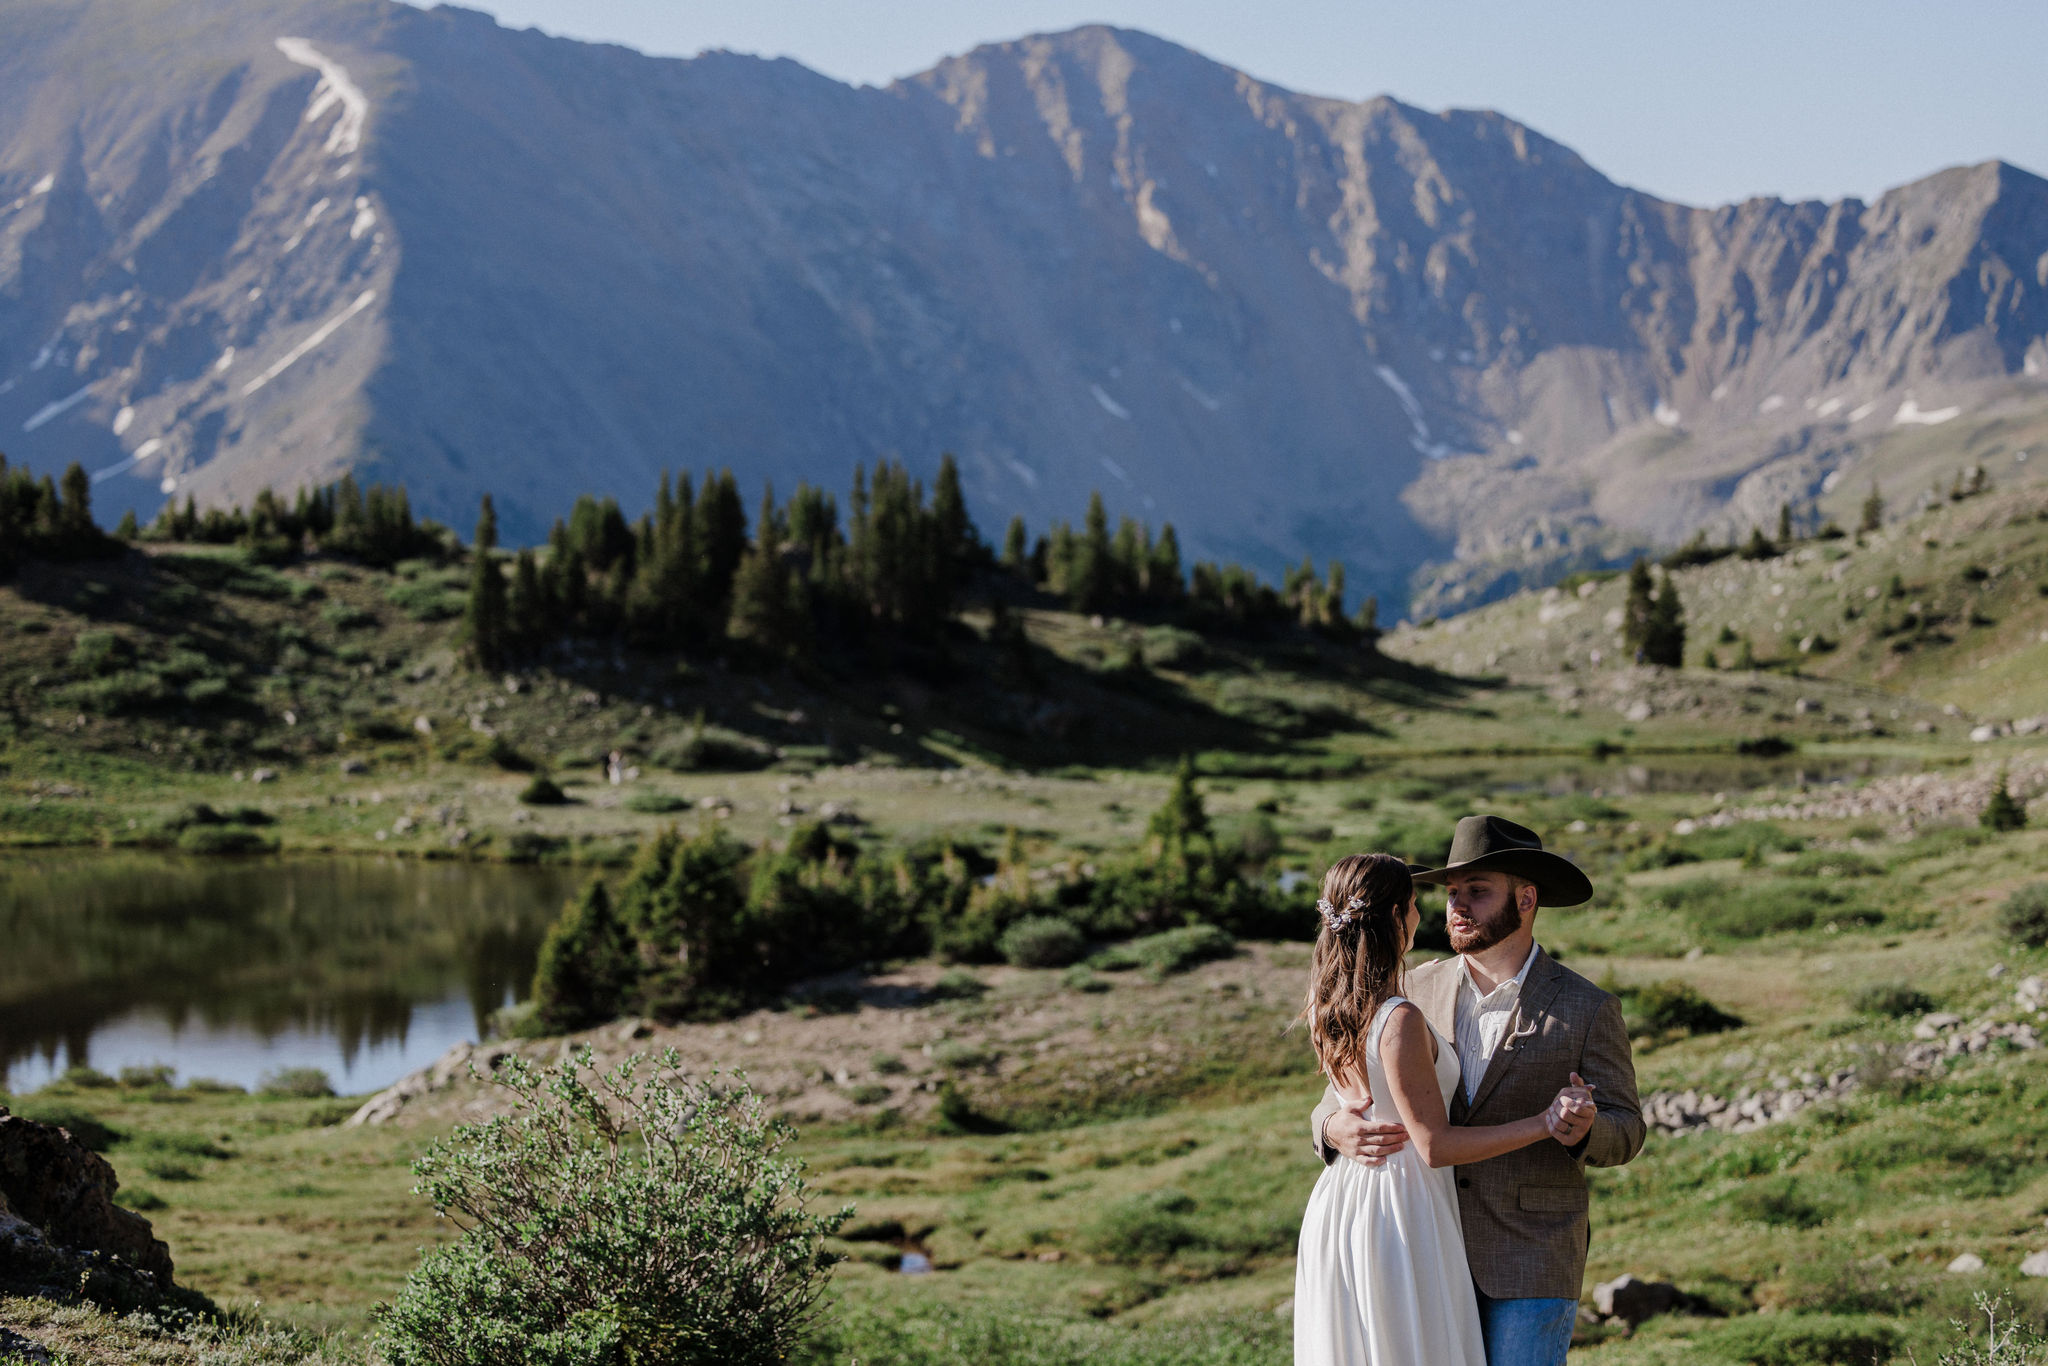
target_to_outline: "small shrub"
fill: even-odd
[[[898,1055],[887,1053],[877,1053],[871,1059],[871,1066],[878,1075],[900,1075],[908,1070],[907,1065]]]
[[[1034,968],[1062,967],[1074,962],[1084,952],[1085,942],[1080,931],[1067,921],[1051,916],[1034,916],[1015,922],[999,939],[999,948],[1006,961],[1015,966]]]
[[[487,759],[501,769],[510,772],[533,772],[537,766],[534,760],[520,751],[501,735],[491,738],[486,754]]]
[[[688,810],[694,805],[689,798],[670,794],[654,792],[639,792],[628,797],[624,805],[629,810],[644,814],[668,814]]]
[[[114,1202],[121,1207],[140,1213],[153,1213],[167,1208],[167,1202],[159,1196],[149,1190],[140,1188],[122,1188],[115,1193]]]
[[[321,615],[322,621],[336,631],[351,631],[373,627],[378,623],[375,614],[367,610],[344,603],[337,602],[324,609]]]
[[[1866,1316],[1795,1314],[1745,1317],[1731,1322],[1701,1340],[1704,1346],[1709,1338],[1721,1359],[1747,1363],[1751,1366],[1882,1366],[1891,1361],[1903,1342],[1898,1330],[1882,1319]]]
[[[1098,993],[1110,991],[1113,984],[1098,976],[1088,965],[1076,963],[1062,973],[1061,984],[1065,989],[1089,993]]]
[[[1083,1244],[1096,1255],[1111,1261],[1142,1264],[1162,1262],[1201,1241],[1191,1216],[1196,1202],[1184,1192],[1169,1188],[1142,1194],[1115,1203],[1082,1231]]]
[[[206,1077],[194,1077],[187,1080],[184,1090],[201,1094],[246,1094],[246,1088],[238,1084],[218,1079]]]
[[[1207,659],[1207,644],[1198,633],[1174,626],[1158,626],[1146,630],[1142,638],[1142,657],[1154,666],[1184,671],[1199,667]]]
[[[1807,1194],[1796,1177],[1782,1176],[1755,1180],[1735,1192],[1728,1200],[1729,1207],[1738,1218],[1777,1227],[1812,1228],[1826,1221],[1830,1212],[1827,1207]]]
[[[71,1064],[60,1079],[67,1086],[84,1089],[101,1089],[112,1088],[118,1084],[115,1078],[89,1065],[81,1064]]]
[[[849,1091],[848,1096],[855,1104],[864,1105],[878,1104],[887,1101],[892,1095],[891,1088],[885,1084],[876,1082],[858,1084]]]
[[[765,768],[776,759],[774,747],[753,737],[721,727],[700,723],[655,744],[649,753],[650,763],[679,772],[720,771],[742,772]]]
[[[2002,1295],[1994,1297],[1981,1292],[1974,1296],[1974,1308],[1986,1319],[1986,1336],[1980,1343],[1968,1323],[1952,1320],[1952,1327],[1958,1340],[1953,1349],[1940,1356],[1938,1366],[2034,1366],[2048,1358],[2048,1340],[2037,1326],[2014,1308]]]
[[[519,794],[518,799],[521,803],[529,805],[565,805],[568,799],[562,788],[547,775],[543,773],[535,776]]]
[[[1654,1036],[1674,1033],[1693,1035],[1723,1032],[1742,1027],[1742,1019],[1716,1006],[1689,983],[1674,979],[1648,984],[1620,993],[1631,1033],[1642,1033]]]
[[[334,1097],[336,1093],[327,1074],[320,1069],[308,1067],[288,1067],[266,1073],[258,1080],[258,1094],[269,1098],[290,1099],[321,1099]]]
[[[1125,971],[1142,968],[1154,976],[1163,976],[1187,970],[1204,962],[1232,956],[1236,950],[1235,940],[1225,931],[1210,925],[1195,925],[1148,936],[1106,949],[1089,960],[1089,966],[1106,971]]]
[[[2001,908],[1999,919],[2000,927],[2007,936],[2030,948],[2048,947],[2048,883],[2033,883],[2019,889],[2010,895]]]
[[[933,997],[942,1000],[967,1000],[976,999],[990,990],[987,984],[966,969],[950,969],[938,979],[932,990]]]
[[[460,1126],[415,1163],[419,1191],[465,1229],[458,1241],[428,1251],[380,1320],[392,1366],[499,1366],[503,1363],[718,1362],[736,1366],[780,1366],[801,1342],[832,1259],[822,1245],[850,1213],[812,1214],[800,1163],[779,1156],[793,1132],[742,1084],[688,1077],[672,1049],[652,1062],[640,1055],[597,1075],[589,1049],[542,1072],[513,1057],[490,1080],[512,1100],[511,1111],[482,1124]]]
[[[1937,1003],[1930,995],[1903,982],[1873,983],[1857,991],[1851,998],[1851,1006],[1858,1012],[1896,1018],[1918,1015],[1933,1010]]]
[[[119,1084],[124,1088],[137,1089],[156,1089],[167,1088],[173,1085],[174,1067],[164,1064],[123,1066],[118,1073]]]
[[[196,826],[182,831],[177,838],[177,848],[182,852],[203,855],[243,855],[275,852],[279,846],[275,838],[242,826]]]
[[[996,1062],[996,1055],[986,1048],[958,1040],[942,1040],[933,1046],[932,1059],[940,1066],[955,1070],[971,1070],[984,1068]]]

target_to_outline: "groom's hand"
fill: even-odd
[[[1378,1166],[1408,1143],[1407,1131],[1403,1125],[1368,1122],[1363,1116],[1368,1102],[1359,1102],[1340,1109],[1325,1122],[1323,1134],[1326,1145],[1337,1153],[1369,1166]]]
[[[1575,1071],[1570,1077],[1571,1085],[1561,1090],[1544,1117],[1553,1138],[1566,1147],[1574,1146],[1586,1138],[1592,1128],[1598,1110],[1591,1097],[1592,1085],[1585,1083]]]

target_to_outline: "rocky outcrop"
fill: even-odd
[[[2041,1047],[2041,1036],[2032,1024],[1986,1018],[1966,1026],[1960,1016],[1933,1012],[1916,1023],[1913,1042],[1875,1052],[1857,1066],[1837,1069],[1824,1077],[1809,1073],[1780,1085],[1739,1090],[1731,1097],[1695,1090],[1653,1092],[1642,1099],[1642,1115],[1652,1132],[1676,1135],[1705,1130],[1742,1134],[1789,1119],[1816,1102],[1844,1097],[1881,1074],[1909,1077],[1931,1077],[1955,1061],[2001,1048],[2030,1052]]]
[[[345,1122],[344,1127],[377,1126],[393,1121],[414,1099],[445,1090],[467,1075],[473,1064],[479,1072],[489,1073],[500,1059],[516,1051],[510,1045],[461,1043],[454,1046],[432,1065],[409,1074],[363,1103]]]
[[[172,1287],[174,1267],[167,1244],[154,1237],[149,1221],[112,1203],[119,1182],[110,1164],[59,1127],[21,1118],[0,1107],[0,1270],[15,1278],[50,1279],[69,1292],[77,1289],[77,1270],[105,1267],[119,1280],[134,1272],[145,1274],[154,1290],[167,1291]]]

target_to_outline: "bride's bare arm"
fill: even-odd
[[[1395,1008],[1382,1031],[1379,1047],[1391,1096],[1408,1131],[1408,1137],[1429,1167],[1440,1167],[1472,1163],[1513,1151],[1550,1137],[1544,1112],[1509,1124],[1486,1126],[1453,1126],[1448,1121],[1447,1106],[1437,1080],[1430,1030],[1419,1008],[1404,1002]]]

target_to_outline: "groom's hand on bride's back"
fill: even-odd
[[[1370,1104],[1362,1101],[1339,1109],[1323,1125],[1324,1144],[1334,1152],[1369,1166],[1377,1166],[1408,1144],[1407,1128],[1397,1123],[1378,1123],[1366,1120],[1363,1112]]]

